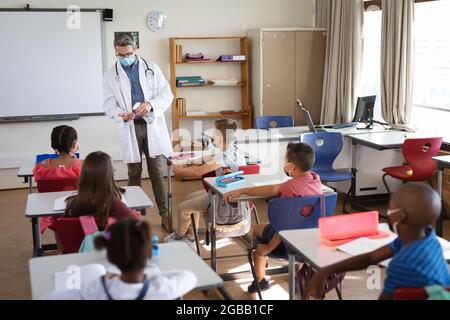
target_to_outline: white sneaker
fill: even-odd
[[[195,241],[191,241],[191,240],[184,236],[180,236],[175,233],[173,233],[169,235],[163,240],[166,242],[184,242],[188,244],[191,248],[192,250],[196,251],[196,248]]]

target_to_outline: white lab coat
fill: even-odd
[[[139,61],[139,78],[146,102],[152,104],[154,117],[153,122],[149,123],[147,129],[149,147],[149,155],[153,158],[160,155],[168,155],[172,153],[172,145],[164,115],[165,111],[170,107],[174,97],[169,84],[158,65],[148,60],[146,60],[150,69],[155,73],[148,71],[146,76],[145,72],[147,68],[145,63],[142,58],[138,57]],[[103,107],[106,115],[115,121],[118,128],[121,150],[124,163],[138,163],[142,161],[136,138],[134,123],[133,121],[124,122],[118,115],[125,112],[132,112],[131,87],[129,79],[119,62],[116,61],[119,77],[117,78],[115,65],[105,73],[103,83]],[[150,121],[148,116],[145,120]]]

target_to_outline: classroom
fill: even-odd
[[[58,0],[30,0],[27,4],[14,0],[0,2],[0,57],[3,62],[0,81],[0,300],[171,300],[175,302],[166,311],[175,315],[218,316],[211,301],[223,300],[223,314],[280,315],[288,311],[276,303],[285,300],[361,301],[378,300],[450,300],[450,18],[450,1],[446,0],[182,0]],[[231,300],[247,301],[245,306],[229,304]],[[261,300],[272,302],[268,305],[251,305]]]

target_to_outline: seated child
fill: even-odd
[[[222,119],[215,122],[215,128],[213,136],[213,146],[205,154],[201,160],[202,164],[190,166],[173,165],[173,170],[175,174],[188,177],[196,176],[201,177],[208,173],[216,171],[217,176],[222,175],[227,172],[225,168],[230,168],[235,171],[242,166],[246,166],[245,156],[238,150],[235,144],[236,140],[237,125],[236,121],[229,119]],[[186,236],[191,227],[191,216],[193,213],[198,227],[200,214],[206,214],[208,205],[208,194],[203,188],[202,190],[189,194],[184,202],[180,203],[177,208],[178,216],[178,223],[176,231],[167,237],[165,241],[185,241],[193,247],[193,241]]]
[[[322,297],[326,280],[329,274],[360,270],[379,263],[392,257],[386,272],[387,276],[380,299],[385,300],[390,299],[395,290],[401,288],[421,288],[432,285],[439,285],[446,286],[450,285],[450,276],[447,263],[444,258],[441,246],[431,225],[435,223],[441,212],[441,200],[438,194],[427,184],[411,183],[402,186],[394,193],[391,199],[388,212],[390,228],[399,235],[392,243],[372,252],[351,258],[319,270],[312,279],[306,291],[305,298],[311,296]]]
[[[45,180],[51,180],[61,178],[79,178],[81,167],[81,162],[76,158],[75,154],[78,149],[77,133],[75,129],[69,126],[63,125],[53,128],[51,135],[51,146],[59,156],[58,158],[45,160],[37,164],[33,169],[33,173],[36,181]],[[44,217],[40,219],[40,230],[42,234],[47,228],[54,230],[56,219],[56,217]]]
[[[65,217],[77,217],[85,215],[92,215],[100,218],[100,229],[103,230],[107,223],[108,217],[118,220],[141,217],[140,213],[129,208],[125,203],[121,201],[122,197],[121,191],[116,185],[114,181],[114,173],[112,160],[108,154],[98,151],[89,154],[84,161],[79,181],[78,194],[68,198],[65,213]]]
[[[238,198],[242,195],[276,197],[284,198],[293,197],[300,197],[317,196],[322,194],[322,186],[320,178],[316,173],[310,171],[314,162],[314,151],[309,145],[302,143],[290,143],[287,148],[285,159],[284,170],[287,175],[293,178],[281,184],[276,185],[246,188],[229,192],[224,195],[224,200],[229,201],[233,199]],[[265,278],[266,256],[273,252],[282,255],[287,253],[280,237],[274,230],[270,224],[260,224],[253,227],[253,237],[258,239],[259,243],[253,256],[255,266],[256,276],[260,289],[264,291],[270,288],[269,282]],[[248,292],[253,293],[257,292],[255,280],[248,288]]]
[[[108,261],[119,269],[121,274],[107,274],[97,279],[85,283],[81,282],[81,289],[64,292],[57,292],[47,295],[46,299],[58,300],[62,299],[81,300],[170,300],[178,298],[192,290],[197,282],[197,278],[192,272],[183,270],[161,271],[157,268],[146,268],[152,255],[152,238],[150,226],[146,222],[133,219],[126,219],[109,226],[102,236],[96,237],[94,241],[97,250],[106,249]]]

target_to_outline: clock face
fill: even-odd
[[[159,11],[153,11],[151,12],[150,12],[147,18],[147,24],[151,31],[159,31],[164,29],[166,22],[166,16],[163,12]]]

